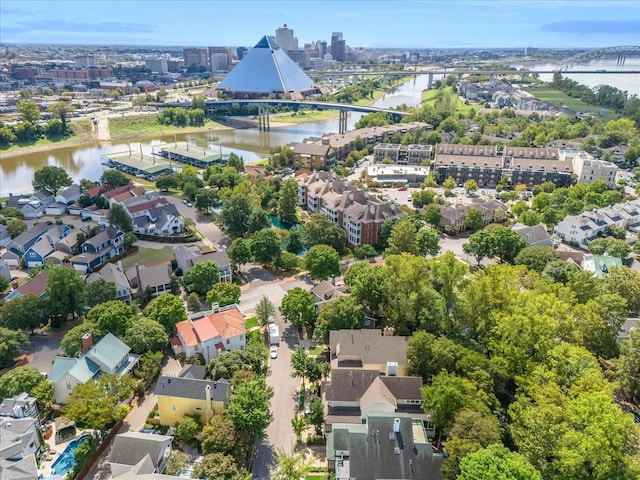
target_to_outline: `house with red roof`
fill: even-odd
[[[34,295],[38,297],[47,297],[46,288],[49,272],[45,270],[16,289],[10,292],[4,299],[4,301],[9,301],[16,298],[21,298],[27,295]]]
[[[223,352],[233,350],[244,350],[246,346],[246,331],[244,314],[237,305],[231,305],[206,312],[199,312],[190,316],[187,320],[176,324],[177,334],[171,343],[175,354],[182,353],[188,358],[198,354],[202,354],[207,364]]]

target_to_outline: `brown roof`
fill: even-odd
[[[405,336],[383,336],[381,330],[375,329],[364,329],[352,330],[344,329],[330,331],[330,345],[332,358],[337,358],[339,362],[341,356],[350,358],[359,357],[363,364],[385,364],[388,362],[396,362],[403,367],[406,363],[406,348],[408,344],[409,337]]]
[[[397,402],[395,397],[384,383],[380,377],[374,379],[372,383],[365,393],[361,396],[360,403],[361,408],[365,407],[381,399],[392,405],[394,409],[397,408]]]
[[[38,275],[27,282],[18,288],[17,291],[23,296],[30,294],[41,296],[45,291],[49,273],[48,271],[44,271]]]
[[[325,145],[312,143],[296,143],[293,148],[294,154],[309,155],[320,155],[324,156],[328,155],[330,149],[329,145]]]
[[[388,401],[395,405],[397,400],[421,400],[421,389],[423,385],[422,377],[394,376],[387,376],[381,375],[379,370],[336,368],[331,371],[330,380],[324,383],[323,388],[327,401],[344,402],[354,402],[359,401],[364,406],[363,401],[367,403],[381,395],[391,395],[394,399]],[[369,389],[379,380],[383,385],[376,385],[370,393]]]

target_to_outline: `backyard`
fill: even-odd
[[[140,247],[137,252],[122,259],[123,268],[129,268],[135,266],[136,262],[138,265],[151,266],[165,264],[171,261],[174,257],[174,249],[171,247],[166,247],[159,249]]]
[[[550,103],[558,107],[565,106],[574,112],[585,112],[597,113],[603,110],[601,107],[583,102],[581,99],[568,96],[563,92],[557,89],[551,88],[530,88],[522,90],[534,96],[541,101]],[[619,117],[613,112],[607,110],[607,113],[603,113],[602,118],[606,120],[615,119]]]

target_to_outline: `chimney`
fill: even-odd
[[[93,334],[89,332],[84,334],[81,338],[82,342],[82,348],[84,352],[88,351],[91,348],[93,344],[92,335]]]
[[[137,287],[140,291],[141,287],[141,283],[139,269],[139,264],[137,263],[135,263],[136,275]]]
[[[17,280],[12,280],[11,282],[11,286],[14,290],[18,289],[19,285]]]
[[[123,272],[123,268],[121,260],[118,260],[117,263],[117,267],[120,272]]]

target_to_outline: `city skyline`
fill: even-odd
[[[68,44],[83,45],[252,46],[263,34],[275,35],[275,30],[285,24],[294,31],[300,46],[315,40],[331,40],[331,32],[343,32],[346,44],[353,48],[588,48],[640,44],[640,2],[620,0],[606,2],[588,1],[457,1],[453,2],[404,0],[392,3],[356,1],[282,1],[268,2],[246,1],[211,1],[153,2],[141,0],[113,2],[100,0],[84,1],[3,0],[0,10],[0,37],[3,43]]]

